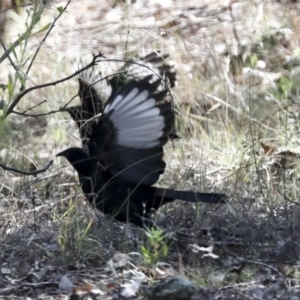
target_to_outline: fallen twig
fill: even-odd
[[[53,160],[52,160],[43,168],[38,170],[32,171],[24,171],[11,167],[5,165],[0,163],[0,167],[4,169],[4,170],[11,171],[21,174],[26,175],[34,175],[45,172],[46,171],[52,166],[53,162]]]

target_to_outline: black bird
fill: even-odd
[[[102,90],[107,89],[107,82],[103,80],[101,73],[97,74],[94,68],[92,68],[82,72],[78,77],[78,92],[80,100],[80,105],[65,108],[61,111],[67,111],[78,127],[83,149],[88,152],[88,145],[91,134],[91,130],[93,117],[101,113],[103,109],[104,104],[107,100]],[[171,88],[175,86],[176,80],[176,72],[173,66],[168,62],[169,54],[161,54],[158,52],[153,52],[136,60],[132,59],[124,64],[112,77],[108,82],[110,87],[113,91],[129,82],[131,79],[139,80],[154,73],[159,74]],[[173,129],[170,133],[170,138],[175,139],[179,137]],[[153,80],[160,78],[157,75]],[[162,90],[163,85],[161,87]]]
[[[80,73],[78,77],[78,92],[80,100],[80,105],[65,108],[61,111],[67,111],[70,115],[77,125],[84,150],[88,151],[88,147],[89,139],[91,135],[92,124],[95,116],[102,113],[105,101],[105,97],[101,94],[103,81],[101,73],[97,74],[96,73],[94,68],[91,68]]]
[[[191,202],[201,202],[214,203],[225,202],[226,194],[210,193],[201,193],[190,191],[182,191],[153,187],[165,169],[165,163],[163,159],[163,146],[168,142],[168,135],[173,125],[174,117],[171,103],[163,101],[167,93],[166,91],[157,92],[160,80],[150,83],[151,75],[140,81],[134,80],[112,93],[105,106],[102,114],[92,126],[92,131],[88,146],[88,152],[80,148],[70,148],[57,154],[57,156],[65,156],[78,173],[82,189],[90,203],[94,203],[96,208],[122,222],[130,222],[138,226],[143,227],[143,217],[147,218],[146,225],[152,224],[149,220],[151,212],[176,199]]]

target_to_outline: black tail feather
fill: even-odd
[[[163,198],[175,199],[195,203],[201,202],[214,204],[215,203],[226,203],[226,201],[228,197],[226,194],[216,193],[203,193],[191,191],[182,191],[167,189],[159,189],[158,187],[156,195],[159,196]]]

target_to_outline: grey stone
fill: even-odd
[[[196,291],[196,286],[192,282],[187,279],[183,277],[175,277],[167,278],[161,281],[160,282],[149,287],[144,287],[143,290],[144,295],[146,296],[148,300],[190,300],[193,295]]]

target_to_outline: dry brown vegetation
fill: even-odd
[[[61,79],[75,72],[79,62],[89,63],[93,53],[101,52],[109,61],[100,62],[97,67],[105,76],[115,72],[121,63],[114,61],[147,54],[154,50],[169,53],[178,71],[178,83],[173,91],[177,118],[176,123],[181,139],[167,145],[165,156],[167,168],[158,185],[203,191],[221,191],[233,196],[228,204],[217,208],[178,203],[162,208],[157,217],[163,220],[165,229],[177,236],[168,247],[168,256],[163,258],[164,265],[146,262],[142,255],[127,255],[133,252],[141,253],[141,244],[148,249],[154,248],[141,231],[124,233],[123,224],[117,224],[96,212],[86,204],[78,186],[76,175],[66,162],[56,159],[53,167],[46,173],[35,177],[21,176],[1,170],[0,219],[0,296],[63,299],[75,286],[82,290],[93,291],[97,299],[117,299],[122,291],[122,284],[128,282],[128,270],[142,271],[146,276],[145,285],[170,274],[181,274],[194,281],[199,289],[192,299],[299,299],[299,253],[300,249],[299,220],[299,128],[300,96],[299,86],[300,4],[296,1],[200,1],[138,1],[134,3],[80,0],[71,2],[45,40],[27,76],[26,88]],[[66,113],[55,113],[39,117],[21,116],[13,113],[1,123],[0,161],[26,170],[33,164],[41,168],[62,149],[70,145],[80,145],[77,129]],[[33,91],[22,98],[15,110],[20,113],[38,105],[26,113],[33,115],[57,110],[77,95],[77,83],[75,77],[65,82]],[[54,20],[58,13],[57,7],[64,7],[67,1],[52,0],[47,6],[30,37],[17,47],[10,56],[23,76],[36,50],[47,31],[38,32]],[[0,63],[0,104],[2,117],[21,87],[10,61],[6,59]],[[5,34],[2,39],[7,49],[26,29],[25,25],[31,17],[25,12],[33,7],[28,5],[20,16],[9,10]],[[16,84],[12,95],[1,87],[9,83],[9,75]],[[121,263],[121,267],[106,263],[113,258]],[[125,256],[115,258],[118,251]],[[0,58],[4,52],[1,46]]]

